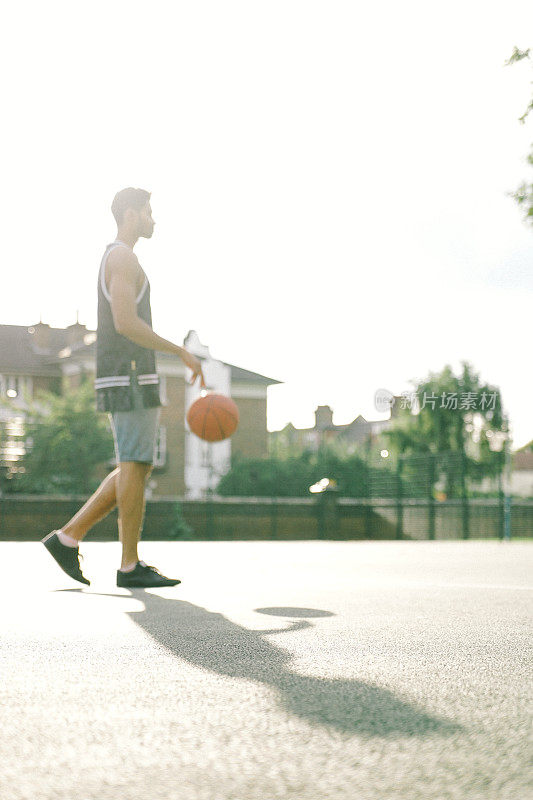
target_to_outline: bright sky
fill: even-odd
[[[3,9],[0,60],[2,71],[2,223],[3,292],[0,297],[0,323],[29,325],[40,319],[58,327],[79,321],[96,326],[96,275],[104,245],[116,237],[109,204],[118,189],[131,185],[151,190],[156,229],[152,241],[141,241],[136,251],[151,281],[154,330],[178,343],[194,328],[215,357],[285,382],[269,390],[268,429],[312,425],[317,404],[330,404],[336,423],[387,417],[374,409],[375,390],[414,391],[411,381],[468,359],[484,380],[500,387],[512,422],[515,447],[533,439],[531,348],[533,234],[506,193],[531,176],[525,161],[533,135],[531,119],[524,127],[517,122],[532,95],[530,62],[503,68],[514,47],[532,47],[533,5],[529,0],[446,2],[383,0],[379,3],[297,0],[189,2],[94,1],[87,4],[48,1],[11,4]]]

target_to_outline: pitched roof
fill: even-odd
[[[304,433],[331,431],[336,431],[341,436],[350,431],[359,427],[365,427],[370,426],[375,423],[366,420],[362,415],[358,415],[352,422],[337,425],[335,424],[328,425],[320,428],[315,425],[311,427],[303,428],[297,428],[290,422],[283,426],[285,427],[274,433],[279,433],[282,431],[292,430]],[[389,420],[385,420],[385,422],[389,422]]]
[[[223,363],[231,368],[231,380],[235,381],[259,383],[271,385],[279,384],[283,382],[267,377],[261,374],[246,370],[226,362],[221,362]]]
[[[64,345],[66,335],[66,329],[50,329],[50,348],[45,350],[37,347],[34,340],[33,327],[10,325],[0,325],[0,373],[6,373],[51,376],[60,376],[61,372],[54,354]]]
[[[95,357],[95,331],[89,330],[82,326],[70,326],[71,329],[78,328],[75,332],[78,340],[69,344],[71,330],[46,326],[47,348],[37,347],[35,332],[39,325],[32,326],[0,325],[0,373],[52,376],[62,375],[61,366],[68,359],[75,360],[80,357]],[[236,366],[226,362],[222,362],[231,369],[231,380],[237,382],[245,382],[270,385],[282,383],[277,380]],[[176,358],[168,354],[158,353],[158,358]]]

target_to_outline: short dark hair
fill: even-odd
[[[128,187],[120,191],[116,194],[112,203],[111,209],[117,223],[119,225],[122,221],[126,210],[130,208],[139,211],[150,201],[151,193],[143,189]]]

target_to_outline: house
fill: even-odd
[[[184,346],[200,358],[208,390],[231,396],[238,406],[240,418],[239,427],[231,439],[211,444],[205,443],[191,433],[186,422],[186,411],[200,394],[199,381],[191,387],[186,379],[186,368],[179,357],[161,353],[156,353],[162,404],[154,470],[150,482],[150,492],[155,496],[176,495],[199,499],[215,488],[220,477],[230,468],[232,455],[237,453],[247,457],[264,457],[267,453],[266,407],[268,387],[279,381],[213,358],[207,346],[202,344],[196,332],[191,330],[184,339]],[[85,378],[94,379],[96,364],[96,333],[78,322],[65,328],[54,328],[42,322],[32,326],[0,325],[0,396],[6,402],[0,406],[0,420],[5,432],[0,448],[0,461],[6,469],[15,469],[24,451],[23,422],[28,400],[34,399],[40,389],[59,394],[77,388]],[[114,467],[112,462],[106,468]]]
[[[315,425],[311,428],[297,429],[289,422],[282,430],[270,433],[270,449],[272,453],[286,453],[295,455],[306,450],[316,450],[325,445],[334,446],[340,446],[344,451],[351,452],[367,444],[390,426],[390,420],[396,415],[400,403],[394,401],[391,405],[391,418],[385,420],[369,421],[359,414],[351,423],[336,425],[332,422],[333,412],[329,405],[319,405],[315,411]]]

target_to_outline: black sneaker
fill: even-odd
[[[153,587],[174,586],[182,582],[178,579],[171,579],[164,576],[154,567],[146,565],[144,561],[138,561],[134,569],[129,572],[123,572],[117,569],[117,586],[125,588],[142,588]]]
[[[81,571],[79,561],[80,554],[78,548],[70,547],[62,544],[56,532],[54,530],[41,541],[64,572],[75,580],[90,586],[90,581],[85,578]]]

